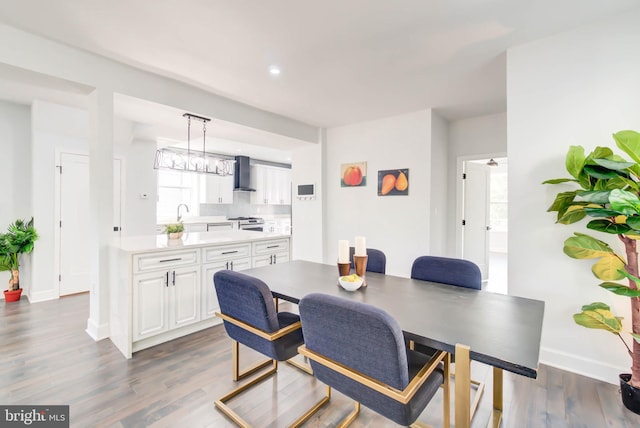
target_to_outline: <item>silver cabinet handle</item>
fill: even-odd
[[[271,246],[267,246],[268,249],[274,248],[278,248],[280,246],[278,245],[273,245]]]
[[[160,260],[159,262],[163,263],[164,262],[179,261],[183,259],[181,258],[174,258],[172,259],[168,259]]]
[[[226,268],[228,271],[229,267],[229,263],[227,260],[226,264]]]
[[[277,262],[277,255],[275,254],[273,255],[274,263],[275,265]]]
[[[176,273],[174,270],[172,274],[172,278],[173,286],[177,285],[176,284]]]
[[[235,251],[230,251],[222,252],[222,255],[231,254],[237,253],[239,251],[237,250],[233,250]]]
[[[231,269],[232,271],[234,269],[234,265],[232,260],[230,263]]]
[[[167,270],[165,280],[165,286],[168,287],[169,279],[169,273]]]

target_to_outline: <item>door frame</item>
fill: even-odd
[[[62,154],[69,154],[89,157],[88,151],[81,151],[69,149],[56,148],[54,159],[56,173],[54,183],[54,238],[54,274],[52,280],[55,285],[54,296],[60,299],[60,282],[61,268],[60,264],[61,248],[61,236],[59,224],[61,220],[61,176],[59,169],[61,166],[61,160]],[[123,199],[123,190],[126,186],[125,179],[125,161],[124,157],[118,155],[114,155],[114,160],[120,160],[120,227],[122,232],[122,225],[124,221],[124,212],[123,207],[125,202]]]
[[[463,210],[464,202],[463,183],[462,176],[464,169],[464,163],[468,161],[496,158],[508,158],[507,152],[492,152],[494,153],[489,153],[470,155],[458,156],[456,163],[456,221],[456,246],[455,250],[457,259],[462,257],[463,236],[462,223],[464,213]]]

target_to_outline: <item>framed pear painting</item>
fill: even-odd
[[[407,195],[409,190],[409,171],[408,167],[403,169],[383,170],[378,170],[378,196]]]

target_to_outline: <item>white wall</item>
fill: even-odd
[[[324,170],[326,175],[325,195],[326,199],[326,263],[334,263],[337,259],[337,243],[339,239],[348,239],[353,246],[355,236],[366,236],[368,247],[383,250],[387,256],[387,274],[409,276],[411,264],[416,257],[430,253],[430,199],[432,195],[431,180],[431,110],[422,110],[406,114],[327,130],[326,166]],[[381,197],[377,195],[377,171],[398,168],[409,168],[409,196],[389,196]],[[340,188],[340,164],[367,161],[367,185],[363,187]]]
[[[0,170],[0,183],[2,183],[2,195],[0,199],[0,233],[5,232],[6,227],[18,218],[31,218],[30,188],[31,178],[30,118],[30,110],[28,106],[21,105],[0,101],[0,152],[2,156],[2,166]],[[9,272],[0,272],[0,288],[5,289],[10,276]],[[27,283],[27,277],[21,281]]]
[[[460,229],[461,213],[461,207],[459,203],[462,196],[462,182],[460,165],[461,159],[477,159],[481,157],[492,157],[496,154],[507,155],[507,116],[505,112],[491,115],[482,116],[451,122],[449,128],[448,210],[451,220],[447,225],[447,234],[450,238],[448,242],[447,250],[450,255],[457,255],[456,248],[460,251],[462,235]]]
[[[323,178],[324,156],[325,143],[321,140],[316,144],[309,144],[305,147],[301,147],[292,151],[292,190],[292,259],[298,259],[319,262],[323,262],[323,204],[325,197]],[[316,196],[315,200],[299,200],[295,197],[298,184],[315,184]]]
[[[542,180],[565,176],[564,159],[569,145],[583,145],[588,152],[597,145],[615,146],[610,134],[623,129],[640,130],[640,81],[638,74],[640,59],[636,54],[640,45],[640,11],[634,11],[613,19],[535,42],[509,51],[507,64],[509,183],[509,289],[511,294],[540,299],[546,302],[541,355],[541,362],[615,383],[619,372],[628,372],[631,363],[625,349],[617,337],[607,332],[586,329],[573,323],[572,316],[584,304],[599,301],[611,304],[629,327],[630,312],[628,299],[616,296],[596,286],[601,282],[590,273],[591,261],[571,259],[562,253],[563,242],[574,230],[587,232],[584,221],[575,227],[555,224],[555,214],[546,212],[556,193],[571,187],[542,185]],[[615,237],[607,239],[598,233],[599,239],[608,240],[616,249],[621,248]]]
[[[448,211],[448,194],[447,190],[448,168],[449,123],[443,118],[436,113],[432,111],[431,125],[431,162],[430,166],[431,172],[430,225],[430,254],[438,256],[449,256],[454,255],[448,251],[448,246],[447,225],[451,218]]]

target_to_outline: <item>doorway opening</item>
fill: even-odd
[[[460,226],[458,255],[477,264],[481,268],[484,290],[505,294],[508,293],[507,273],[508,245],[508,158],[501,155],[465,159],[460,161],[462,182],[459,201],[461,217]]]

